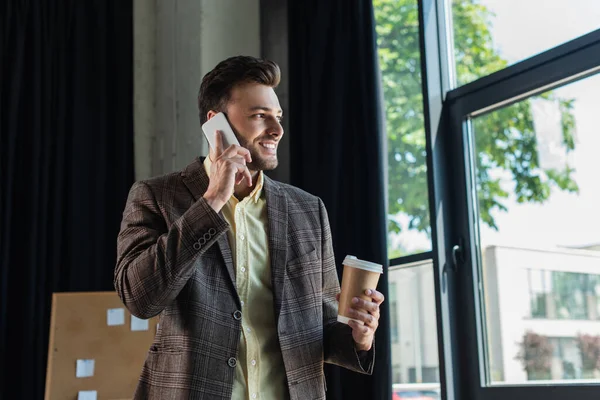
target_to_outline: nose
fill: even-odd
[[[285,133],[281,124],[277,119],[273,118],[272,122],[268,128],[268,129],[267,133],[271,136],[277,139],[278,139]]]

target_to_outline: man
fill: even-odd
[[[135,183],[131,189],[118,238],[118,255],[115,273],[115,287],[126,307],[137,317],[148,318],[160,314],[160,321],[154,342],[148,354],[135,395],[135,399],[324,399],[326,388],[323,371],[324,361],[362,373],[372,374],[374,359],[373,339],[383,295],[373,288],[366,293],[372,301],[357,300],[353,315],[356,320],[347,325],[337,322],[337,298],[339,290],[327,212],[320,199],[292,186],[271,180],[262,172],[277,167],[277,146],[283,134],[281,123],[282,111],[274,90],[280,79],[279,67],[273,62],[242,56],[224,60],[203,78],[198,100],[202,123],[219,112],[225,113],[240,143],[224,149],[219,132],[216,148],[210,150],[209,157],[195,160],[182,171]]]

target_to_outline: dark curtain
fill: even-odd
[[[340,276],[342,259],[348,254],[387,265],[386,237],[386,222],[385,139],[380,76],[378,64],[373,6],[370,0],[291,0],[288,8],[290,84],[290,123],[291,183],[321,197],[327,207],[331,224],[336,258]],[[332,366],[326,366],[329,399],[345,399],[386,400],[391,398],[391,353],[388,303],[384,301],[379,329],[376,334],[376,362],[373,376],[365,376]],[[388,280],[385,272],[377,289],[387,295]]]
[[[124,0],[48,0],[30,1],[2,0],[0,7],[0,213],[0,399],[43,399],[44,391],[52,292],[113,290],[112,279],[116,254],[116,237],[128,190],[133,181],[132,38],[132,2]]]

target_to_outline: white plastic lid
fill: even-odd
[[[343,264],[352,267],[379,273],[383,273],[383,269],[382,265],[362,260],[358,259],[354,256],[349,255],[344,259]]]

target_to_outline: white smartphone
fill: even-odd
[[[222,131],[223,150],[227,149],[231,144],[240,145],[225,115],[221,112],[219,112],[201,126],[203,131],[208,141],[211,148],[216,149],[216,131]]]

